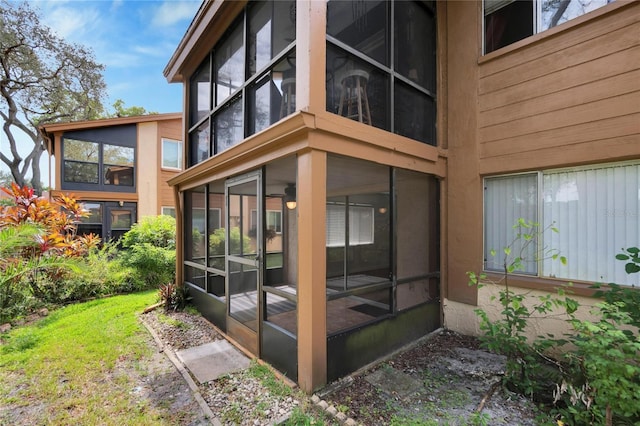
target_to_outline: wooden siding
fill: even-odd
[[[480,174],[490,174],[531,169],[547,168],[640,157],[640,2],[621,3],[604,7],[595,17],[584,16],[578,22],[565,24],[565,30],[559,27],[546,38],[543,33],[531,43],[502,55],[493,55],[480,63],[478,89],[478,134]]]
[[[182,119],[177,120],[169,120],[158,123],[158,154],[157,163],[160,170],[158,186],[158,198],[157,214],[162,214],[162,207],[174,207],[175,205],[173,190],[166,182],[180,172],[172,169],[166,169],[162,168],[162,138],[165,138],[182,141],[183,139]]]

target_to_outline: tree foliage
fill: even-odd
[[[32,170],[32,184],[37,194],[42,191],[39,160],[46,148],[43,133],[38,129],[40,125],[64,121],[85,120],[96,118],[102,115],[104,109],[102,104],[106,87],[102,74],[104,66],[96,62],[92,50],[83,46],[68,42],[56,35],[52,30],[41,23],[38,15],[27,2],[16,3],[5,0],[0,0],[0,116],[4,120],[3,131],[8,141],[10,153],[0,152],[0,158],[8,167],[16,183],[21,187],[26,185],[26,175]],[[33,147],[28,155],[23,158],[17,148],[17,135],[21,132],[33,142]]]

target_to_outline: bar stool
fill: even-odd
[[[295,87],[296,79],[294,78],[287,78],[282,81],[281,85],[282,95],[281,102],[280,119],[290,114],[295,111],[296,105],[295,107],[296,85]]]
[[[346,117],[371,125],[371,118],[367,92],[367,86],[369,75],[366,71],[355,69],[347,72],[341,80],[342,86],[338,111],[338,115],[343,115],[343,112],[346,108]]]

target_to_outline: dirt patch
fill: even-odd
[[[506,363],[503,357],[480,350],[477,338],[461,335],[445,330],[434,335],[420,344],[377,365],[334,384],[323,397],[358,422],[366,425],[387,424],[393,421],[411,424],[444,424],[455,425],[478,424],[505,425],[535,425],[536,409],[533,404],[519,396],[505,391],[498,385]],[[482,411],[477,410],[485,397]],[[398,380],[407,386],[397,385]]]

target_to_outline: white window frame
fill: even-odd
[[[161,209],[161,215],[167,215],[176,218],[176,211],[175,207],[167,206],[162,206]],[[169,211],[173,211],[173,214],[167,212]]]
[[[345,203],[327,203],[326,208],[326,247],[345,247],[346,232],[345,227],[345,216],[344,218],[345,207]],[[348,247],[354,246],[374,244],[375,224],[375,213],[374,206],[349,203],[349,212],[350,230],[354,228],[353,225],[354,219],[353,215],[354,211],[368,212],[371,218],[370,226],[366,226],[364,230],[357,235],[357,239],[350,231]],[[331,232],[331,226],[338,226],[337,232]]]
[[[176,140],[168,138],[161,138],[161,145],[162,153],[161,162],[161,166],[163,169],[176,170],[182,170],[183,160],[183,142],[179,140]],[[165,164],[165,143],[170,143],[178,145],[178,159],[179,167],[171,166]]]
[[[279,219],[275,225],[275,230],[277,235],[282,233],[282,224],[283,226],[282,218],[282,210],[266,210],[266,217],[265,215],[267,230],[269,226],[269,215],[275,215],[279,216]]]
[[[489,176],[484,179],[483,209],[484,269],[489,272],[499,271],[500,267],[491,267],[488,262],[491,258],[490,249],[497,251],[496,262],[501,263],[503,247],[488,247],[492,237],[486,234],[491,226],[488,212],[493,208],[489,204],[489,185],[503,179],[515,178],[528,175],[536,179],[536,218],[524,218],[538,223],[543,234],[538,242],[539,254],[551,250],[567,258],[567,265],[547,257],[539,261],[532,270],[521,270],[514,273],[531,275],[547,278],[557,278],[567,282],[573,281],[606,283],[613,282],[628,286],[638,285],[638,276],[625,274],[623,262],[616,260],[615,255],[621,253],[623,248],[637,247],[640,243],[640,162],[630,161],[567,168],[549,169],[526,173]],[[496,211],[509,210],[509,204],[493,207]],[[606,229],[603,233],[587,232],[591,229]],[[558,228],[558,233],[549,230],[551,226]],[[515,222],[503,225],[511,228]],[[504,246],[512,241],[506,239]]]

